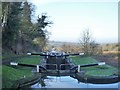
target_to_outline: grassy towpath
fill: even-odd
[[[11,88],[15,81],[21,79],[30,77],[34,74],[31,72],[33,68],[28,67],[16,66],[12,66],[2,65],[2,74],[1,72],[2,76],[2,88]],[[40,62],[40,58],[41,60],[40,56],[30,56],[21,58],[15,60],[15,62],[29,64],[39,64]]]
[[[98,66],[88,67],[84,67],[80,69],[87,71],[85,73],[86,76],[101,76],[99,77],[106,76],[111,76],[119,74],[118,73],[118,69],[112,66],[108,65],[101,65],[103,66]],[[88,64],[97,63],[99,62],[91,57],[82,57],[76,56],[74,57],[70,57],[72,58],[74,63],[77,65]]]

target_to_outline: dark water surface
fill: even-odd
[[[107,84],[92,84],[85,82],[87,83],[78,82],[78,80],[73,78],[69,76],[59,76],[61,77],[53,76],[48,76],[44,79],[43,79],[39,82],[31,86],[31,88],[118,88],[120,83],[119,81],[119,83]]]

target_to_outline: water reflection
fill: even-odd
[[[73,78],[69,76],[59,76],[61,77],[53,76],[48,76],[43,78],[40,80],[41,81],[31,86],[31,88],[118,88],[118,83],[110,84],[96,84],[84,83],[80,82],[76,79]]]

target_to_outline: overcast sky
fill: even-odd
[[[67,1],[59,0],[32,0],[32,2],[36,7],[36,11],[35,15],[36,17],[42,13],[47,13],[48,16],[50,16],[49,19],[50,20],[54,23],[51,28],[50,26],[47,30],[51,32],[50,40],[58,41],[77,42],[78,42],[80,37],[83,30],[88,29],[89,29],[92,35],[96,42],[100,43],[117,42],[118,40],[118,4],[117,0],[102,0],[100,1],[96,0],[92,0],[91,2],[87,0],[83,2],[82,0],[65,0]]]

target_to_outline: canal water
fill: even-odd
[[[96,84],[86,83],[88,82],[84,83],[80,82],[76,79],[73,78],[69,76],[58,76],[60,77],[56,76],[47,76],[46,78],[42,79],[37,83],[31,86],[31,88],[118,88],[120,83],[119,81],[119,83],[107,84]]]

